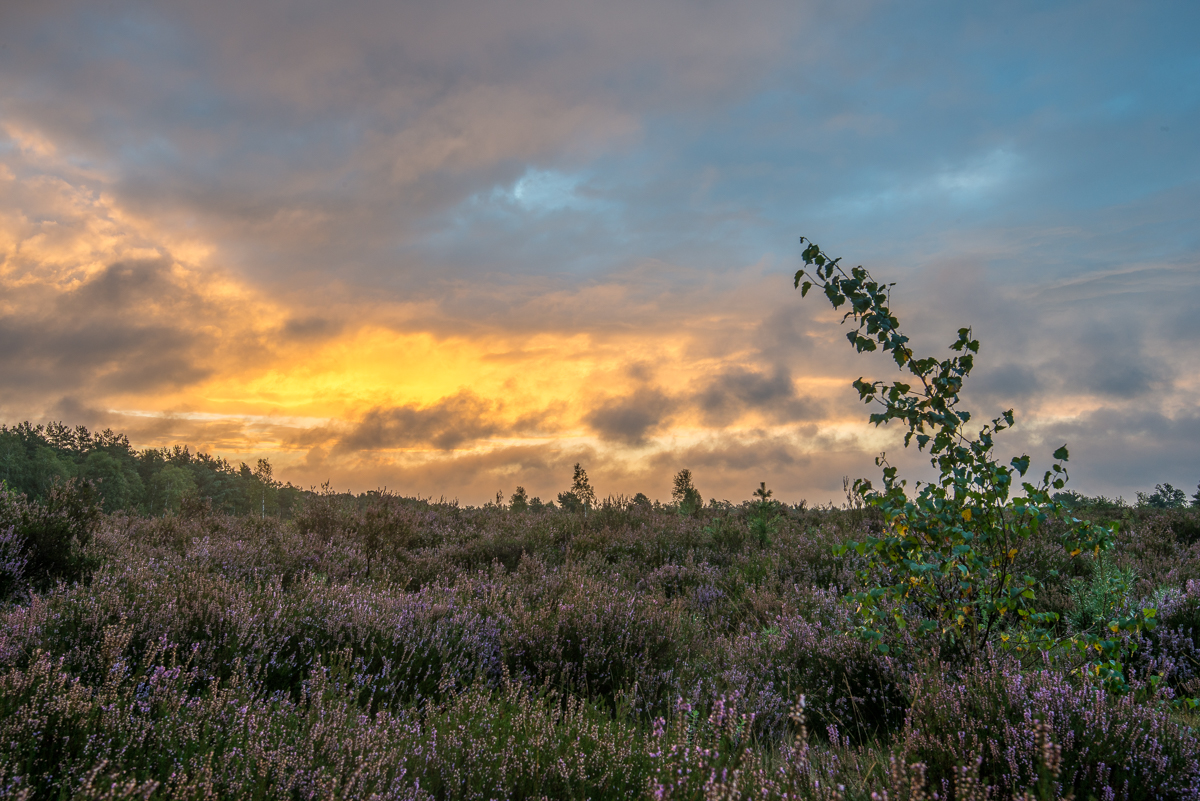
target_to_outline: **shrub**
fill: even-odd
[[[1170,483],[1156,485],[1154,493],[1137,492],[1137,501],[1139,506],[1145,506],[1158,509],[1181,509],[1187,506],[1187,496],[1183,489],[1173,487]]]
[[[1200,737],[1193,728],[1176,723],[1163,705],[1140,703],[1133,695],[1113,696],[1097,681],[1073,680],[1054,670],[1023,671],[1018,664],[995,655],[991,662],[981,659],[961,670],[928,662],[913,677],[912,700],[901,743],[905,760],[924,762],[930,781],[949,780],[959,767],[982,757],[981,776],[1002,789],[1017,790],[1038,784],[1042,767],[1042,754],[1037,735],[1038,722],[1050,727],[1052,740],[1062,748],[1061,789],[1080,798],[1142,799],[1193,798],[1200,793]]]
[[[661,708],[667,702],[678,657],[686,651],[689,635],[683,621],[654,597],[604,582],[574,566],[553,571],[534,560],[521,563],[521,594],[515,597],[503,635],[506,658],[514,676],[526,678],[535,684],[549,683],[554,686],[613,704],[620,693],[633,693],[637,709]]]
[[[28,558],[25,554],[25,543],[24,538],[17,534],[16,525],[10,525],[5,529],[0,527],[0,600],[6,599],[15,594],[22,585]]]
[[[761,482],[759,487],[754,493],[756,500],[750,504],[749,529],[759,546],[764,548],[770,546],[772,535],[776,533],[781,520],[781,516],[778,511],[779,506],[778,502],[771,499],[772,491],[767,489],[765,482]]]
[[[84,579],[96,565],[95,560],[84,553],[99,523],[101,514],[100,499],[92,482],[72,480],[52,484],[44,502],[32,501],[0,484],[0,530],[13,529],[7,536],[9,551],[19,540],[21,551],[10,559],[11,563],[21,562],[21,580],[29,582],[35,589],[44,589],[60,580],[70,582]]]

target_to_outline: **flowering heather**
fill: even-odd
[[[1200,747],[1191,715],[1170,702],[1195,691],[1200,602],[1199,559],[1149,518],[1150,545],[1128,534],[1115,564],[1165,583],[1130,590],[1159,604],[1162,626],[1142,640],[1129,669],[1136,691],[1120,697],[1078,674],[1079,661],[983,662],[950,672],[898,640],[887,657],[849,633],[855,612],[845,600],[861,564],[832,557],[832,545],[873,521],[857,512],[781,508],[768,548],[749,534],[750,507],[716,506],[686,517],[672,509],[610,502],[584,514],[425,503],[380,493],[363,500],[321,494],[292,521],[230,517],[199,508],[168,517],[106,516],[78,556],[94,567],[89,578],[40,588],[24,583],[20,529],[0,527],[0,575],[9,599],[0,614],[0,798],[663,798],[888,799],[1012,797],[1191,798],[1200,796]],[[1069,605],[1093,574],[1064,564],[1053,603]]]
[[[1073,679],[1061,670],[1023,670],[1016,664],[994,656],[991,663],[979,662],[960,672],[919,671],[912,680],[912,703],[900,741],[906,754],[927,764],[931,778],[948,777],[956,766],[981,758],[984,773],[1003,786],[1024,787],[1036,785],[1045,764],[1038,726],[1044,726],[1051,740],[1062,749],[1062,767],[1056,781],[1060,791],[1080,797],[1141,799],[1194,797],[1200,794],[1200,745],[1193,730],[1173,724],[1166,704],[1140,701],[1135,694],[1112,696],[1100,683]]]
[[[6,528],[0,528],[0,597],[6,597],[12,595],[22,583],[28,559],[24,552],[24,538],[17,533],[15,525],[10,525]]]

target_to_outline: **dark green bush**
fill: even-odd
[[[19,542],[19,559],[23,561],[21,580],[37,590],[43,590],[59,581],[71,582],[85,579],[97,563],[84,552],[92,538],[101,518],[101,502],[95,486],[90,481],[72,480],[53,484],[43,501],[32,501],[0,484],[0,532],[12,528],[9,538]]]

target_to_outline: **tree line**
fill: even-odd
[[[270,462],[260,458],[253,468],[244,462],[236,466],[224,458],[190,450],[188,446],[134,449],[125,435],[106,429],[95,434],[83,426],[71,427],[61,422],[33,425],[27,421],[13,426],[0,425],[0,480],[10,489],[38,502],[47,499],[54,487],[73,481],[86,481],[93,485],[104,512],[127,511],[150,515],[179,512],[192,504],[209,505],[212,510],[231,514],[291,517],[306,492],[295,486],[275,480]]]

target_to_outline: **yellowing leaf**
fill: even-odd
[[[972,518],[972,513],[970,508],[967,508],[962,511],[962,517],[965,522],[970,522]]]
[[[1081,553],[1081,549],[1076,549],[1070,552],[1070,556],[1073,557],[1078,555]]]
[[[1018,548],[1012,548],[1008,553],[1008,557],[1010,560],[1015,558],[1018,553]]]

